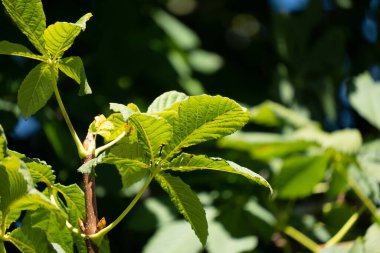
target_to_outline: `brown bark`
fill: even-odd
[[[83,174],[84,184],[85,205],[86,211],[86,216],[85,229],[84,233],[86,236],[86,240],[85,238],[88,253],[98,253],[99,251],[98,247],[90,240],[89,236],[97,232],[97,227],[98,219],[96,198],[95,189],[95,174],[93,173],[89,174],[85,173]],[[94,158],[92,150],[93,151],[95,147],[95,142],[92,134],[88,134],[83,144],[85,148],[90,154],[83,159],[82,164],[83,164],[90,160]]]

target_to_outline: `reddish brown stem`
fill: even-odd
[[[89,236],[97,232],[97,227],[98,219],[96,198],[95,189],[95,174],[93,173],[88,174],[84,172],[83,176],[84,180],[84,189],[85,201],[86,215],[85,230],[87,251],[89,253],[98,253],[99,251],[98,247],[90,240]],[[83,145],[88,152],[89,153],[82,162],[83,164],[90,160],[94,158],[93,151],[95,146],[95,142],[92,134],[88,134],[83,144]]]

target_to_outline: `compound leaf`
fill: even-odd
[[[192,228],[202,244],[205,245],[207,240],[208,232],[208,227],[205,212],[196,194],[192,191],[190,187],[186,184],[178,177],[173,177],[168,174],[160,173],[162,174],[157,174],[155,178],[162,188],[167,192],[171,199],[173,203],[178,210],[191,225]]]
[[[58,68],[65,74],[69,77],[76,81],[80,86],[79,94],[80,96],[90,94],[92,93],[91,87],[90,87],[86,76],[84,67],[81,58],[77,56],[73,56],[75,57],[67,57],[62,59],[59,63]]]
[[[44,46],[45,42],[43,35],[44,31],[46,27],[46,20],[41,0],[1,0],[6,9],[9,14],[20,30],[26,35],[29,40],[36,48],[40,53],[45,54],[46,51]]]
[[[54,86],[57,83],[58,73],[57,69],[51,67],[45,63],[41,63],[31,70],[22,83],[20,88],[18,92],[18,105],[21,111],[22,115],[26,118],[33,114],[43,107],[47,102],[53,93]]]

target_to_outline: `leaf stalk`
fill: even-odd
[[[287,235],[297,241],[308,249],[313,252],[317,252],[320,251],[321,247],[311,239],[304,234],[298,230],[291,226],[287,226],[286,228],[285,226],[284,233]]]

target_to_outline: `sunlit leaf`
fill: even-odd
[[[173,124],[173,138],[164,150],[165,156],[164,160],[168,160],[180,152],[182,148],[188,147],[194,145],[210,140],[219,138],[232,133],[236,131],[245,125],[249,119],[249,113],[242,107],[234,101],[224,97],[216,96],[201,95],[199,96],[194,96],[184,101],[180,102],[178,109],[178,118]]]
[[[44,54],[46,51],[44,46],[45,42],[43,36],[44,31],[46,27],[46,20],[41,0],[1,0],[6,9],[8,13],[21,31],[26,35],[29,40],[36,48],[40,53]]]
[[[20,108],[22,115],[26,118],[33,114],[43,107],[47,102],[53,93],[53,86],[57,84],[58,73],[57,69],[53,68],[47,64],[41,63],[31,70],[22,83],[18,92],[18,104]]]
[[[170,91],[164,93],[155,99],[152,103],[148,108],[147,113],[160,112],[164,111],[164,110],[169,108],[174,104],[181,101],[188,99],[187,95],[183,93],[175,91]]]
[[[75,23],[61,22],[56,22],[55,24],[51,25],[44,31],[43,36],[45,40],[45,47],[49,53],[51,58],[54,59],[60,58],[64,53],[65,51],[71,47],[76,37],[79,35],[80,31],[85,29],[85,23],[92,17],[92,13],[86,14],[80,19]]]
[[[38,159],[33,159],[25,158],[23,159],[33,179],[34,183],[42,182],[46,184],[48,186],[50,186],[54,184],[56,178],[52,169],[51,166],[47,165],[46,162],[42,161]]]
[[[0,41],[0,54],[8,55],[19,56],[37,60],[44,61],[45,59],[43,56],[34,54],[34,53],[24,46],[20,44],[8,42],[9,41]]]
[[[64,186],[60,184],[55,184],[54,187],[63,197],[66,203],[67,210],[69,221],[73,226],[78,227],[78,219],[82,219],[83,220],[85,216],[85,207],[84,194],[82,190],[80,189],[78,185],[74,184],[75,185]]]
[[[185,172],[187,171],[204,170],[212,170],[231,173],[240,175],[245,177],[250,180],[265,186],[271,189],[269,183],[262,177],[258,174],[244,167],[238,165],[230,161],[226,161],[220,158],[210,158],[203,155],[196,155],[196,156],[189,154],[183,153],[174,159],[167,165],[162,170],[169,170]]]
[[[159,174],[155,176],[157,181],[161,186],[170,196],[171,200],[178,210],[190,224],[191,224],[192,228],[202,244],[205,245],[207,240],[208,232],[208,227],[205,212],[197,196],[193,192],[188,185],[183,182],[179,177],[174,177],[167,174]]]
[[[370,74],[366,72],[360,75],[354,79],[354,86],[355,86],[354,90],[350,93],[349,98],[352,105],[357,112],[365,119],[379,130],[380,130],[380,100],[378,99],[380,96],[380,87],[379,83],[374,81],[370,75]]]

